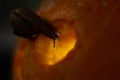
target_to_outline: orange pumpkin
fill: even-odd
[[[51,24],[52,24],[58,29],[61,34],[60,36],[60,40],[56,40],[56,45],[57,46],[53,47],[53,40],[50,39],[46,37],[41,34],[34,40],[29,40],[20,38],[18,44],[19,44],[16,50],[16,51],[13,68],[13,78],[16,80],[120,80],[120,0],[45,0],[40,7],[40,8],[37,9],[36,14],[37,14],[49,20]]]

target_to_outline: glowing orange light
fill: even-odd
[[[60,40],[56,40],[56,45],[57,46],[53,47],[53,40],[50,39],[45,37],[45,36],[40,35],[38,38],[39,39],[36,39],[35,43],[34,47],[35,45],[34,50],[36,52],[32,52],[34,53],[34,59],[36,63],[37,61],[38,65],[40,61],[41,63],[39,64],[52,65],[53,65],[57,63],[65,58],[69,52],[70,51],[74,48],[76,42],[76,38],[75,31],[71,28],[69,27],[71,26],[65,25],[61,27],[60,30],[61,35],[60,36]]]

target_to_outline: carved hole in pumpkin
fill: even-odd
[[[69,21],[61,19],[56,19],[58,20],[53,20],[51,23],[57,28],[60,33],[60,40],[56,40],[56,45],[57,46],[53,47],[53,40],[50,39],[42,35],[38,36],[36,40],[35,39],[34,50],[34,57],[35,63],[36,61],[38,65],[53,65],[63,60],[67,55],[74,47],[76,43],[76,35],[75,31],[73,27],[74,22],[73,21]]]

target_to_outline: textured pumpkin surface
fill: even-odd
[[[50,39],[40,34],[39,35],[35,40],[31,40],[19,39],[20,42],[16,51],[13,68],[14,71],[13,76],[15,80],[120,80],[120,0],[45,0],[40,7],[36,12],[39,15],[44,17],[50,21],[59,31],[61,33],[60,38],[61,39],[56,41],[56,45],[57,46],[53,47],[53,40]]]

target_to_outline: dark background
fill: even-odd
[[[11,75],[12,61],[13,58],[15,46],[17,38],[12,32],[12,31],[9,20],[9,15],[10,13],[14,8],[23,7],[33,10],[40,5],[41,0],[0,0],[0,80],[12,80],[10,79]]]

